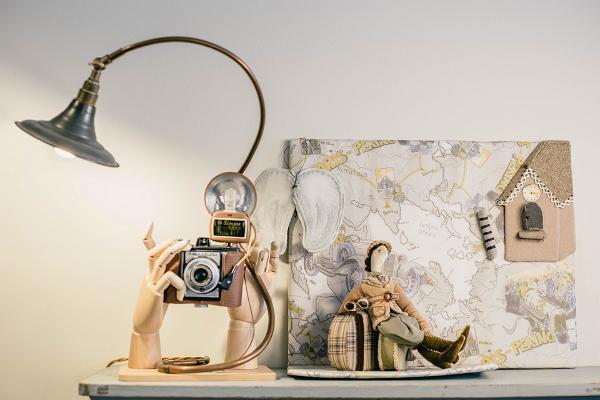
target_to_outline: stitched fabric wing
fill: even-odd
[[[256,180],[255,185],[257,196],[257,206],[252,216],[252,222],[255,226],[259,236],[259,240],[262,246],[269,247],[271,242],[275,241],[279,244],[280,254],[285,253],[287,245],[287,231],[295,208],[292,196],[292,191],[293,177],[287,169],[278,168],[266,169]]]
[[[318,169],[304,169],[298,175],[296,188],[293,192],[294,200],[299,218],[303,226],[303,247],[310,252],[319,252],[329,247],[337,236],[342,221],[343,205],[343,189],[339,179],[329,172]]]

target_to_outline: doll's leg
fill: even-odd
[[[402,315],[392,315],[389,319],[380,323],[377,329],[385,336],[399,344],[414,347],[421,344],[426,348],[440,352],[447,350],[455,342],[428,334],[425,334],[421,331],[417,321],[413,317]]]
[[[434,336],[429,335],[425,335],[423,342],[419,346],[419,347],[438,352],[444,355],[444,361],[452,363],[457,363],[459,358],[458,354],[462,349],[466,340],[464,336],[460,336],[457,340],[453,342]]]
[[[470,325],[466,325],[463,329],[459,336],[464,336],[465,338],[465,340],[462,347],[461,347],[460,351],[462,351],[466,345],[468,337],[469,337],[470,329]]]
[[[466,339],[464,336],[460,336],[451,346],[442,353],[442,361],[449,362],[453,364],[458,362],[459,358],[458,354],[464,346]]]
[[[465,336],[461,336],[448,348],[442,352],[438,351],[425,347],[423,343],[417,347],[417,351],[428,361],[440,368],[444,369],[450,367],[452,363],[456,363],[458,360],[458,355],[465,341]]]
[[[423,347],[440,352],[447,350],[454,342],[443,338],[428,334],[425,334],[422,344]]]
[[[451,364],[448,362],[442,362],[441,357],[442,353],[437,351],[428,349],[421,346],[417,346],[417,351],[428,361],[439,368],[444,369],[450,368]]]
[[[454,363],[458,362],[458,354],[464,347],[466,341],[465,332],[468,336],[469,330],[468,325],[463,331],[456,341],[451,341],[431,335],[425,334],[420,329],[417,322],[411,317],[403,315],[392,315],[389,319],[380,323],[377,328],[381,334],[399,344],[417,348],[417,351],[429,362],[440,368],[449,368]]]
[[[393,315],[387,320],[380,323],[377,328],[380,333],[386,337],[399,344],[411,347],[415,347],[422,343],[425,335],[418,327],[418,323],[413,324],[404,322],[402,318]]]
[[[434,350],[442,352],[449,348],[454,342],[438,337],[432,335],[426,334],[423,343],[424,347]],[[466,325],[457,337],[465,336],[465,340],[462,346],[459,351],[463,350],[466,344],[467,339],[469,335],[470,330],[470,326]]]

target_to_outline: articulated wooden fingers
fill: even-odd
[[[254,264],[254,269],[257,274],[261,274],[266,271],[269,259],[269,254],[267,250],[263,248],[259,247],[255,247],[252,252],[251,259]]]
[[[186,286],[184,281],[172,271],[167,271],[158,281],[154,287],[154,289],[157,293],[161,294],[171,285],[177,289],[177,300],[182,301],[185,294],[185,290]]]
[[[269,272],[277,272],[278,267],[279,263],[279,246],[277,242],[273,241],[272,243],[271,241],[270,255],[269,264],[267,268],[268,273]]]
[[[153,238],[152,236],[154,224],[151,221],[146,229],[146,230],[145,234],[143,238],[143,242],[147,250],[149,250],[156,246]]]
[[[148,254],[148,260],[149,272],[152,273],[155,264],[157,259],[160,255],[163,252],[170,246],[174,243],[175,243],[175,240],[168,240],[150,249],[149,250],[147,254]]]
[[[156,283],[160,277],[164,274],[166,266],[176,255],[185,250],[191,248],[189,241],[185,240],[179,240],[171,245],[164,251],[160,255],[154,264],[151,276],[152,283]]]

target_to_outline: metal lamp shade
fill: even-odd
[[[66,151],[78,157],[104,166],[115,167],[119,166],[112,154],[105,149],[97,140],[94,126],[95,106],[84,103],[75,98],[64,111],[49,121],[28,120],[16,122],[17,126],[30,135],[50,145]]]

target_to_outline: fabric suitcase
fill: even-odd
[[[328,356],[331,366],[340,370],[364,371],[377,369],[377,351],[378,333],[373,331],[368,314],[363,311],[348,313],[341,313],[334,317],[329,329],[328,338]]]

